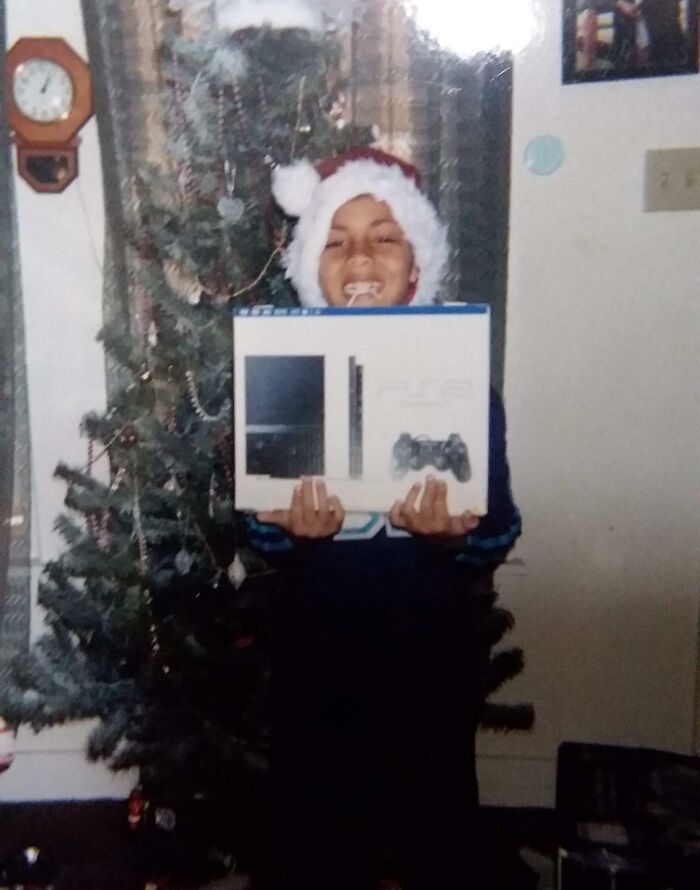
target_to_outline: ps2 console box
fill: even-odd
[[[348,511],[388,512],[395,500],[404,498],[412,485],[431,474],[447,483],[449,512],[469,511],[480,516],[487,511],[489,381],[489,307],[481,304],[449,304],[429,307],[282,309],[263,307],[237,310],[234,315],[234,404],[236,507],[242,510],[286,509],[300,477],[323,477]]]

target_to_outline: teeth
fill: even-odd
[[[344,290],[345,294],[351,301],[361,296],[365,296],[376,297],[382,287],[380,281],[354,281],[345,285]]]

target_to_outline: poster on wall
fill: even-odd
[[[563,55],[563,82],[569,83],[698,73],[698,20],[696,0],[564,0]]]

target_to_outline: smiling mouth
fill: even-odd
[[[343,288],[343,293],[346,298],[347,305],[351,306],[359,300],[373,302],[377,299],[382,289],[382,282],[374,280],[350,281]]]

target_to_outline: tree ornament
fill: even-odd
[[[154,811],[154,822],[156,826],[167,832],[172,832],[176,828],[177,822],[176,812],[171,807],[157,807]]]
[[[157,346],[158,342],[158,332],[157,327],[154,321],[151,321],[148,328],[147,335],[147,341],[149,346],[153,348]]]
[[[134,473],[132,482],[133,488],[133,517],[134,521],[133,532],[135,534],[139,550],[139,560],[141,573],[145,575],[148,569],[148,548],[143,529],[142,517],[140,501],[140,489],[138,477]],[[152,605],[149,592],[146,592],[146,599],[150,610]],[[154,638],[157,644],[157,638],[154,630]]]
[[[235,80],[231,85],[233,94],[235,113],[241,130],[245,135],[249,135],[250,130],[248,117],[243,99],[239,81]]]
[[[217,210],[222,219],[230,225],[234,225],[240,221],[243,216],[245,208],[244,202],[238,198],[225,196],[220,198],[217,204]]]
[[[119,435],[119,444],[126,449],[130,449],[137,445],[139,441],[138,433],[134,426],[127,424],[122,429]]]
[[[208,512],[209,518],[213,519],[215,515],[215,505],[217,497],[217,484],[215,474],[211,473],[210,484],[208,494]]]
[[[22,696],[22,702],[23,708],[28,709],[36,708],[40,704],[41,698],[38,692],[34,689],[26,689]]]
[[[334,124],[338,130],[344,129],[347,124],[347,116],[348,104],[346,94],[337,89],[329,98],[329,104],[328,117]]]
[[[302,0],[215,0],[215,10],[217,26],[222,30],[232,33],[251,28],[261,28],[267,26],[277,30],[298,29],[319,32],[323,30],[323,19],[318,7]]]
[[[128,813],[128,823],[130,831],[136,831],[141,825],[145,813],[149,805],[143,793],[141,785],[136,785],[132,790],[129,796],[127,805]]]
[[[3,887],[10,886],[18,890],[31,890],[31,888],[46,888],[50,890],[54,885],[58,869],[56,862],[41,848],[37,846],[28,846],[13,852],[0,865],[0,883]]]
[[[193,373],[187,370],[186,375],[188,394],[192,407],[199,419],[205,422],[215,422],[221,419],[223,415],[223,411],[216,415],[212,415],[207,412],[203,406],[199,397],[196,386]]]
[[[185,549],[182,549],[175,555],[174,562],[175,567],[179,574],[184,576],[190,572],[194,563],[195,557]]]
[[[238,553],[237,553],[233,561],[229,566],[227,572],[229,579],[236,590],[239,589],[247,578],[247,572],[242,559]]]
[[[4,719],[0,717],[0,773],[9,769],[15,758],[15,745],[14,732],[6,723]]]
[[[191,305],[196,305],[200,303],[202,295],[205,289],[199,279],[193,274],[188,271],[183,264],[171,258],[165,261],[163,265],[163,270],[166,281],[175,294],[184,299]]]
[[[127,475],[127,471],[125,467],[119,467],[114,473],[109,490],[111,494],[117,491],[124,481]]]
[[[107,549],[110,543],[109,524],[109,511],[103,511],[100,519],[97,538],[99,548],[103,551]]]

